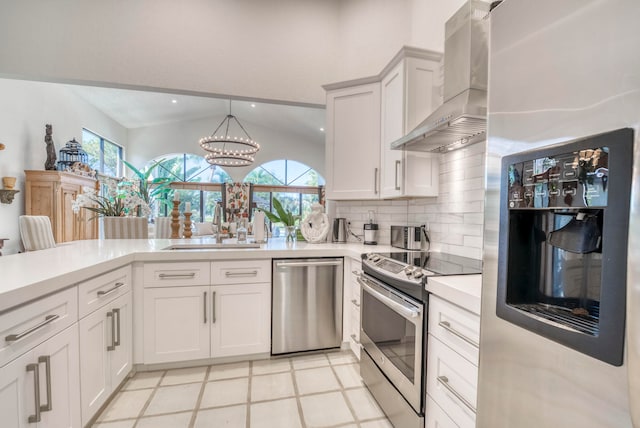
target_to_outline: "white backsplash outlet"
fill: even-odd
[[[481,142],[462,149],[443,154],[440,160],[439,193],[437,197],[396,200],[356,201],[333,201],[328,208],[331,217],[343,217],[349,220],[351,230],[362,239],[363,225],[368,221],[369,211],[374,211],[374,222],[379,225],[378,240],[379,244],[390,244],[390,225],[408,225],[415,226],[427,223],[431,240],[431,250],[439,251],[477,259],[482,259],[485,164],[485,151],[486,143]],[[348,241],[356,241],[352,234]]]

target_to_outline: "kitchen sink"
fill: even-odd
[[[176,244],[163,248],[163,250],[202,250],[225,249],[230,249],[253,248],[260,248],[260,244],[253,242],[251,243],[212,243],[190,244]]]

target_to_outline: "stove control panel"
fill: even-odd
[[[421,284],[427,272],[418,267],[411,265],[373,253],[369,253],[364,256],[362,262],[371,269],[372,269],[390,278],[410,283]]]

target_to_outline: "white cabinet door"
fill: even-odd
[[[271,314],[271,283],[260,283],[258,284],[244,284],[212,286],[213,310],[211,316],[211,354],[213,358],[270,352]]]
[[[81,403],[81,411],[83,424],[87,423],[106,401],[111,393],[109,361],[107,347],[111,345],[111,318],[106,315],[111,312],[107,308],[101,308],[79,321],[81,388],[82,392]]]
[[[436,71],[439,66],[437,61],[433,60],[409,57],[402,60],[381,81],[381,198],[388,198],[414,196],[438,196],[439,159],[437,154],[391,150],[390,144],[409,132],[430,114],[437,105],[438,98],[434,95],[436,83]]]
[[[41,421],[37,426],[42,427],[58,427],[62,428],[81,427],[81,419],[79,403],[80,399],[79,358],[78,331],[76,327],[72,326],[48,340],[34,349],[33,353],[40,371],[40,387]]]
[[[191,360],[210,357],[210,322],[209,318],[210,286],[205,286],[191,287],[148,288],[144,290],[144,360],[146,364]]]
[[[378,199],[380,191],[379,181],[380,155],[380,83],[373,83],[327,92],[326,148],[326,198],[335,200],[356,199]]]
[[[132,298],[131,293],[127,293],[126,295],[122,296],[108,306],[116,314],[115,323],[117,331],[117,342],[114,350],[109,352],[110,376],[111,380],[112,390],[118,387],[120,384],[132,370],[132,308]]]
[[[36,366],[33,351],[24,354],[0,369],[0,415],[2,415],[2,426],[20,428],[31,427],[34,425],[28,422],[29,416],[35,415],[34,382],[34,375]]]

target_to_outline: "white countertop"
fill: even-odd
[[[429,277],[425,287],[428,292],[433,293],[476,314],[480,315],[480,306],[482,279],[482,275],[461,275],[437,277]]]
[[[336,244],[332,243],[312,244],[305,242],[296,242],[287,245],[283,238],[272,239],[260,248],[252,248],[180,250],[163,250],[169,246],[175,244],[202,243],[213,242],[208,239],[169,239],[127,240],[117,239],[76,241],[60,244],[55,248],[0,257],[0,313],[34,299],[39,298],[95,276],[135,261],[158,261],[217,260],[275,258],[345,256],[358,258],[364,252],[387,252],[393,249],[387,245],[365,245],[357,243]]]

